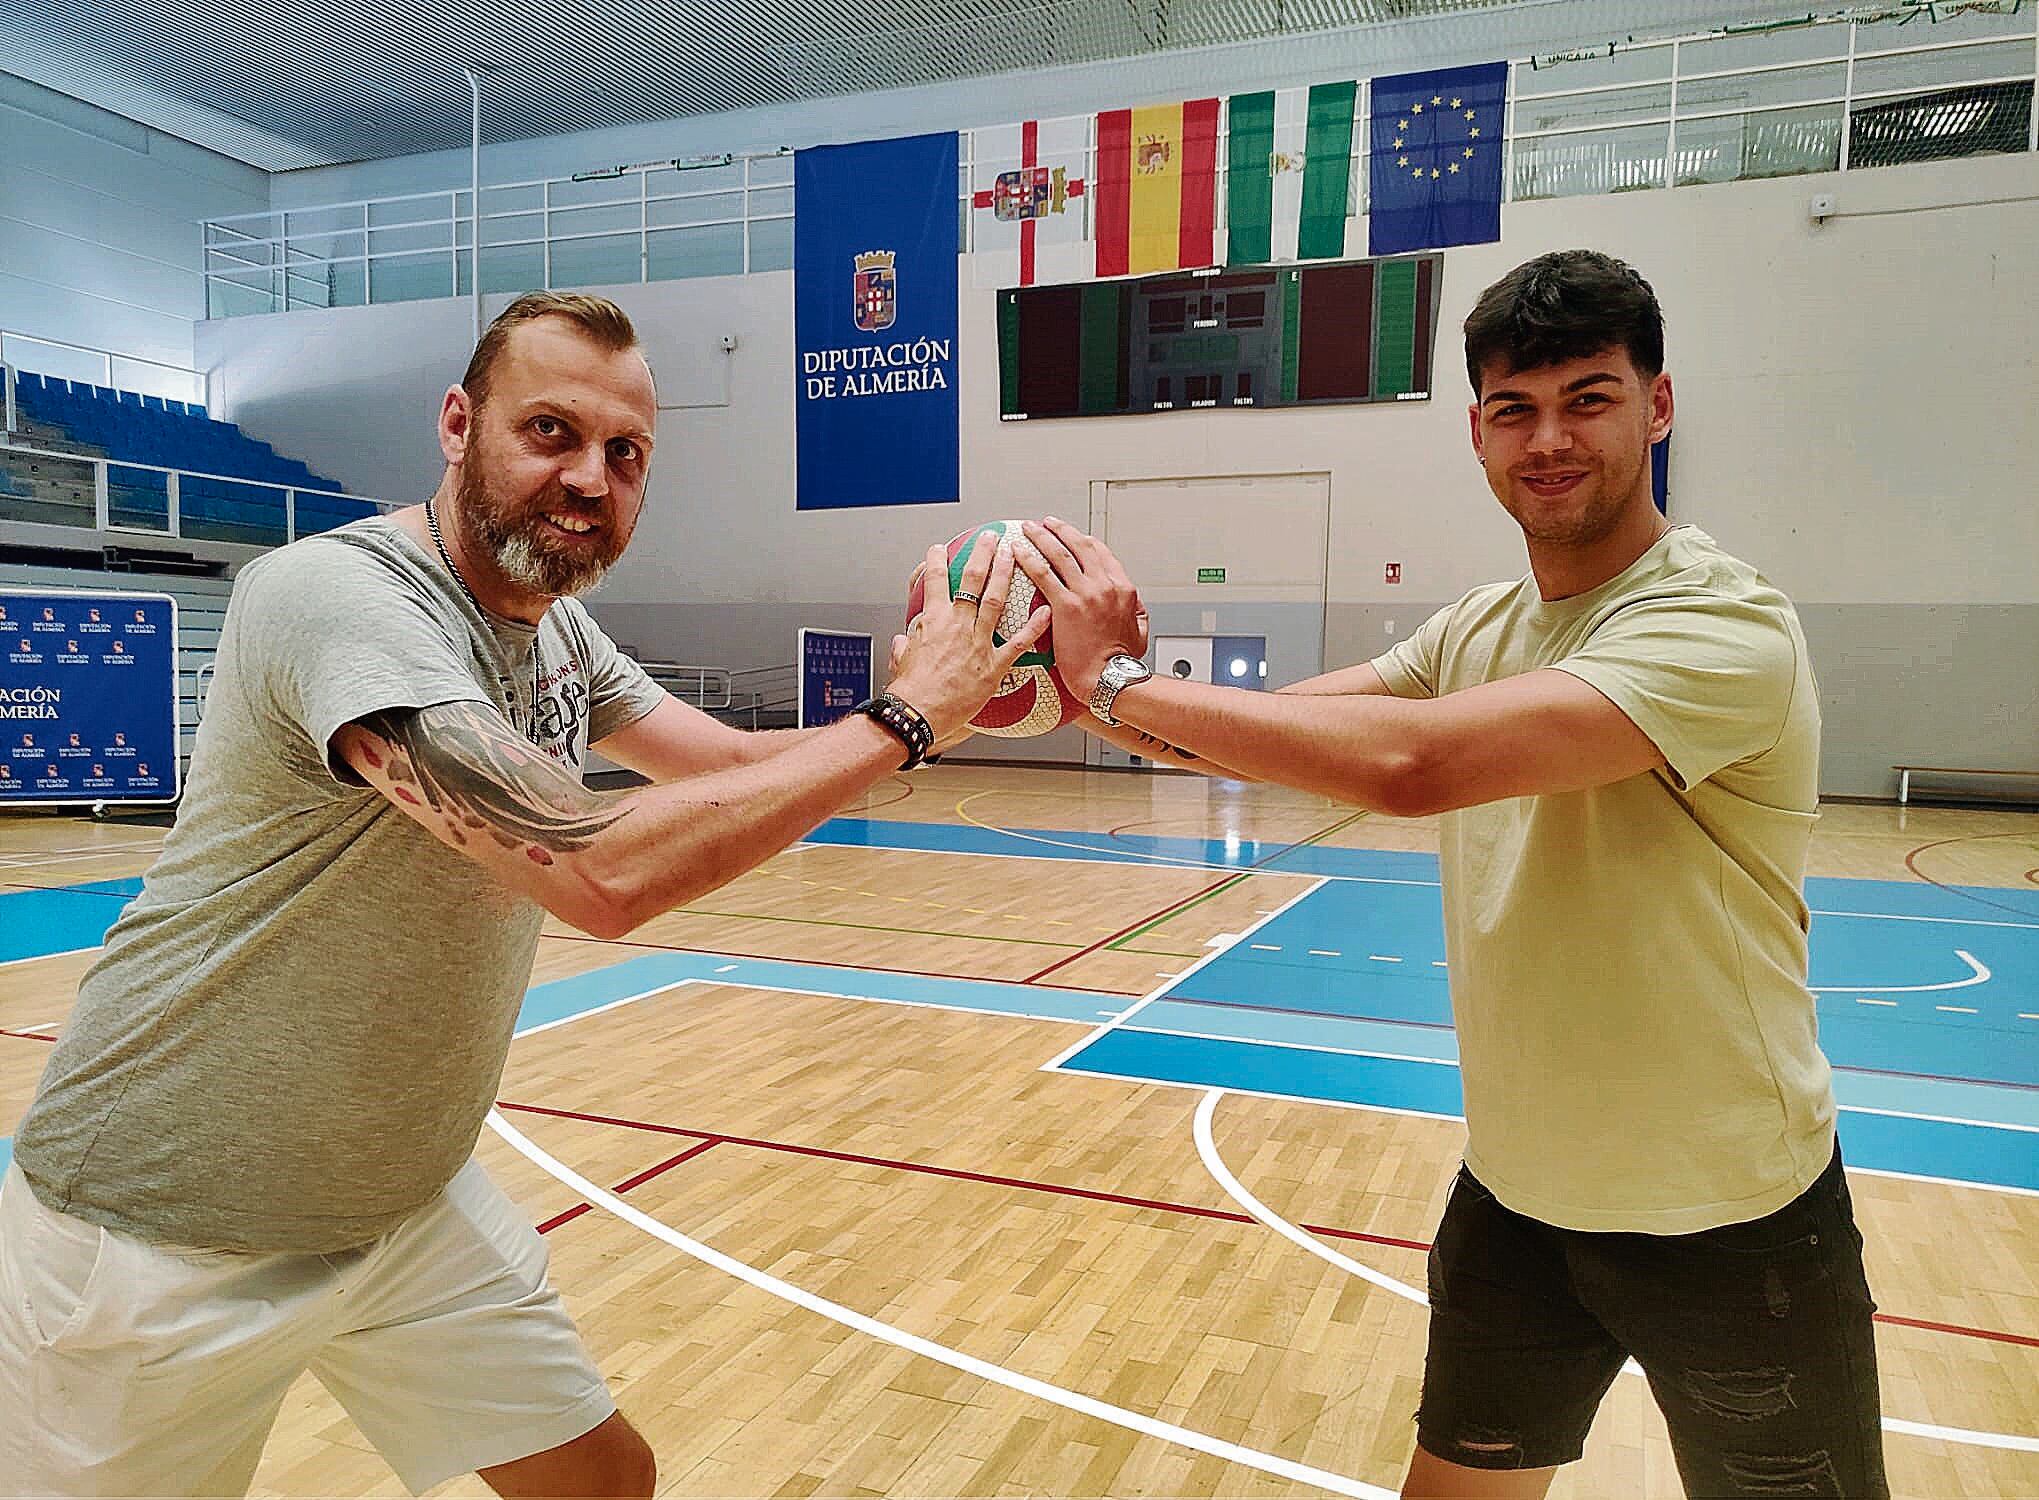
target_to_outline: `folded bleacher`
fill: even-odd
[[[108,459],[109,518],[114,524],[161,531],[167,527],[169,483],[165,470],[179,470],[180,535],[269,546],[285,541],[285,487],[295,490],[295,523],[298,536],[324,531],[377,512],[375,505],[345,496],[343,486],[242,432],[235,424],[211,419],[204,406],[27,372],[16,373],[16,411],[31,422],[53,430],[68,449]]]

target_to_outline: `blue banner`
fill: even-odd
[[[797,451],[797,509],[805,510],[955,502],[959,500],[959,417],[956,352],[958,325],[958,136],[951,133],[801,150],[795,160],[795,278]]]
[[[179,792],[175,602],[163,594],[0,590],[0,804],[169,801]]]
[[[798,726],[804,728],[828,724],[843,717],[873,694],[873,636],[802,628],[799,633],[800,687]]]
[[[1503,150],[1508,63],[1497,63],[1382,77],[1371,79],[1369,256],[1385,256],[1454,245],[1493,242],[1500,238]]]

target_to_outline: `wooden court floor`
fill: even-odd
[[[1397,1485],[1412,1441],[1425,1327],[1422,1309],[1247,1217],[1211,1163],[1315,1242],[1390,1279],[1421,1287],[1428,1242],[1464,1138],[1455,1122],[1240,1094],[1218,1099],[1198,1149],[1199,1090],[1042,1070],[1084,1031],[1071,1022],[717,982],[708,977],[520,1037],[501,1086],[502,1118],[542,1151],[663,1226],[726,1256],[751,1276],[706,1263],[583,1196],[485,1130],[478,1155],[548,1235],[553,1275],[620,1401],[659,1454],[662,1493],[681,1495],[1241,1495],[1326,1493],[1300,1464],[1359,1494]],[[547,928],[534,985],[682,949],[727,961],[788,960],[880,975],[1005,981],[1063,1008],[1123,1009],[1305,889],[1298,874],[1037,858],[1018,840],[1012,856],[810,844],[614,944]],[[1868,1248],[1887,1417],[1962,1433],[2039,1439],[2039,1195],[1859,1174],[1851,1182]],[[1429,824],[1363,816],[1303,794],[1181,777],[947,766],[886,783],[845,815],[912,824],[1432,851]],[[1811,874],[1998,889],[2014,911],[2039,912],[2039,814],[1834,804],[1816,833]],[[308,1378],[292,1391],[255,1482],[256,1495],[387,1495],[402,1488],[337,1406]],[[8,891],[114,880],[144,871],[164,831],[133,823],[0,818],[0,880]],[[12,1134],[91,953],[0,966],[0,1136]],[[1665,1432],[1640,1379],[1617,1380],[1581,1461],[1558,1478],[1560,1497],[1678,1495]],[[1895,1491],[1913,1497],[2039,1495],[2039,1451],[1893,1432],[1886,1446]],[[871,1321],[861,1327],[786,1297],[789,1288]],[[955,1352],[964,1368],[888,1338],[886,1330]],[[442,1493],[486,1494],[471,1476]],[[1106,1405],[1074,1410],[1056,1392]]]

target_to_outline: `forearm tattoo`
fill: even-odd
[[[1152,758],[1159,759],[1173,757],[1186,762],[1198,761],[1200,757],[1184,748],[1175,746],[1145,732],[1133,729],[1133,736]]]
[[[359,721],[372,737],[361,748],[369,763],[389,778],[392,796],[411,805],[427,807],[442,817],[452,842],[464,846],[471,835],[487,836],[505,849],[521,847],[533,862],[550,866],[556,853],[580,850],[630,812],[630,806],[589,790],[574,776],[517,733],[494,712],[475,703],[452,703],[419,710],[379,711]]]

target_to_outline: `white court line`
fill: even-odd
[[[1215,873],[1311,879],[1320,883],[1349,883],[1440,888],[1441,881],[1291,871],[1272,866],[1248,866],[1172,861],[1171,867],[1205,870]],[[2021,922],[1810,908],[1810,915],[2039,931],[2039,922]],[[856,849],[939,854],[967,858],[1016,859],[1067,863],[1053,856],[980,850],[937,849],[931,850],[885,845],[858,845],[803,842],[790,847],[808,849]],[[1125,858],[1103,857],[1088,861],[1127,868],[1151,868],[1154,857]],[[1057,842],[979,824],[986,830],[1049,845]],[[1113,854],[1090,845],[1060,844],[1094,855]]]
[[[1394,1491],[1235,1444],[1071,1391],[939,1345],[806,1291],[684,1235],[589,1181],[544,1152],[492,1109],[487,1124],[514,1149],[590,1203],[602,1207],[634,1227],[690,1257],[780,1299],[893,1346],[1014,1391],[1105,1422],[1244,1466],[1362,1500],[1395,1500]]]
[[[1883,1116],[2025,1133],[2039,1134],[2039,1125],[1980,1121],[1968,1118],[1892,1110],[1858,1105],[1836,1106],[1850,1113]]]
[[[707,982],[690,976],[649,990],[532,1026],[513,1033],[513,1040],[529,1037],[688,986]]]
[[[79,948],[51,953],[35,954],[10,960],[0,961],[0,969],[16,965],[37,962],[47,959],[97,951],[104,945],[102,943]]]
[[[1906,986],[1856,985],[1833,985],[1821,987],[1808,986],[1812,993],[1867,992],[1879,995],[1949,991],[1986,983],[1992,976],[1991,971],[1966,950],[1955,949],[1956,956],[1963,960],[1972,972],[1967,979],[1934,984]]]
[[[1375,954],[1368,955],[1370,961],[1375,961],[1391,963],[1400,963],[1404,960],[1400,957]]]
[[[2039,1198],[2039,1190],[1995,1184],[1982,1184],[1966,1180],[1884,1169],[1877,1169],[1850,1165],[1847,1169],[1851,1174],[1949,1187],[1995,1192],[2018,1196]]]
[[[1439,888],[1439,881],[1360,876],[1286,870],[1268,865],[1231,865],[1173,860],[1166,868],[1180,868],[1232,875],[1271,876],[1322,883],[1335,882]],[[928,849],[908,846],[835,844],[819,842],[803,842],[789,847],[796,849],[843,849],[903,853],[934,854],[951,857],[1069,863],[1058,856],[986,850]],[[1124,868],[1155,868],[1148,858],[1103,857],[1084,862]],[[1088,845],[1061,844],[1098,856],[1112,853]],[[1057,842],[1013,833],[1009,836],[1030,838],[1034,842],[1052,844]],[[1009,833],[979,824],[990,832]]]
[[[1856,1003],[1864,1005],[1888,1007],[1897,1007],[1899,1002],[1892,1000],[1888,1000],[1868,998],[1857,998]]]
[[[139,849],[161,849],[164,839],[145,838],[131,841],[110,841],[101,844],[85,846],[64,846],[47,850],[18,849],[5,851],[0,857],[11,859],[31,858],[38,854],[59,854],[105,852],[116,852]]]
[[[1189,977],[1232,950],[1228,948],[1213,948],[1173,980],[1158,987],[1124,1010],[1111,1022],[1096,1029],[1040,1066],[1040,1071],[1056,1071],[1064,1063],[1107,1032],[1122,1024],[1141,1010],[1164,996],[1171,986]],[[1246,928],[1238,937],[1243,940],[1322,888],[1325,880],[1317,879],[1293,897]]]
[[[1979,1010],[1974,1007],[1940,1005],[1935,1007],[1937,1011],[1950,1013],[1979,1014]]]
[[[0,856],[0,869],[25,870],[52,865],[62,865],[89,861],[94,859],[108,857],[107,853],[80,853],[74,854],[32,858],[16,856]],[[153,853],[161,852],[161,845],[152,848],[116,851],[122,853],[134,852]]]
[[[1422,1064],[1456,1069],[1460,1066],[1456,1059],[1396,1053],[1283,1040],[1269,1040],[1221,1037],[1206,1031],[1195,1031],[1148,1025],[1125,1028],[1140,1035],[1163,1035],[1203,1041],[1233,1042],[1241,1045],[1276,1048],[1284,1050]],[[1302,1096],[1283,1096],[1297,1099]]]
[[[1420,1064],[1456,1069],[1462,1066],[1457,1058],[1420,1056],[1328,1044],[1232,1036],[1149,1025],[1121,1027],[1141,1035],[1162,1035],[1233,1045]],[[1835,1105],[1840,1113],[1872,1115],[2019,1133],[2039,1133],[2039,1126],[1847,1104]],[[1310,1095],[1266,1093],[1258,1096],[1307,1103],[1399,1114],[1412,1112],[1348,1100],[1321,1099]],[[1922,1178],[1918,1180],[1943,1181],[1988,1191],[2022,1192],[2017,1188],[1962,1180]],[[1112,1077],[1141,1085],[1168,1084],[1176,1081],[1095,1072],[1089,1076]],[[1429,1117],[1463,1122],[1464,1117],[1416,1112]],[[1209,1084],[1192,1084],[1183,1086],[1207,1088]],[[1129,1017],[1138,1006],[1124,1013]]]
[[[1207,1089],[1193,1118],[1193,1131],[1200,1158],[1223,1190],[1256,1220],[1320,1258],[1398,1296],[1427,1307],[1427,1296],[1417,1289],[1348,1258],[1267,1208],[1244,1187],[1225,1165],[1215,1147],[1211,1124],[1217,1102],[1227,1090]],[[1975,1446],[2039,1453],[2039,1438],[1955,1428],[1883,1417],[1884,1431]],[[1632,1358],[1623,1365],[1621,1373],[1641,1375],[1640,1368]]]
[[[1047,1015],[987,1007],[851,993],[793,985],[776,980],[742,980],[720,982],[814,998],[828,998],[864,1003],[890,1004],[913,1008],[984,1016],[1005,1017],[1081,1026],[1090,1024],[1079,1017]],[[689,985],[708,985],[718,982],[701,976],[688,976],[601,1005],[515,1032],[512,1040],[529,1036]],[[766,962],[798,962],[789,960],[770,960]]]
[[[1811,909],[1810,914],[1816,916],[1848,917],[1888,921],[1974,926],[2039,931],[2039,923],[2009,922],[1989,919],[1961,918],[1886,913]]]

